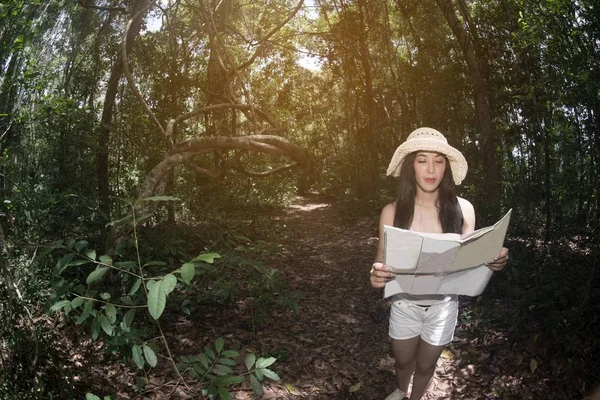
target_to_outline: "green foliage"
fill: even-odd
[[[51,282],[54,292],[50,297],[51,304],[49,308],[51,313],[62,311],[78,325],[85,324],[89,326],[91,337],[95,340],[102,338],[111,350],[120,352],[140,369],[158,366],[159,345],[166,347],[167,357],[173,363],[165,336],[160,331],[158,342],[150,337],[156,337],[155,327],[160,327],[161,318],[173,294],[186,298],[195,293],[200,293],[210,287],[204,294],[204,300],[232,302],[239,297],[251,295],[251,300],[258,310],[266,310],[267,304],[279,296],[279,304],[298,310],[294,295],[286,296],[279,272],[253,257],[272,255],[269,244],[262,242],[253,243],[247,238],[236,238],[245,241],[247,245],[239,245],[223,255],[216,253],[203,253],[174,268],[170,263],[155,260],[147,261],[139,257],[141,245],[134,227],[133,247],[138,258],[134,261],[97,254],[87,241],[70,239],[56,241],[47,247],[37,258],[41,259],[54,252],[61,252],[53,269]],[[220,338],[215,341],[215,348],[205,347],[204,352],[195,357],[183,358],[177,368],[177,373],[189,375],[200,382],[209,398],[231,399],[226,387],[233,384],[241,383],[245,377],[232,375],[238,352],[224,349],[224,341]],[[247,375],[253,388],[257,391],[263,391],[259,383],[265,378],[279,380],[277,374],[268,368],[276,358],[258,359],[253,355],[246,359]],[[237,286],[244,286],[247,290],[235,290]],[[150,201],[163,201],[167,198],[155,198]],[[243,270],[251,272],[244,275]],[[190,302],[186,299],[188,310]],[[146,310],[148,315],[139,311]]]
[[[244,364],[246,371],[240,374],[235,374],[234,370],[238,363],[236,360],[240,355],[238,351],[225,349],[223,338],[217,338],[214,349],[206,346],[200,354],[188,357],[182,357],[177,367],[198,381],[203,387],[203,394],[212,399],[231,399],[231,395],[225,387],[242,383],[247,379],[256,394],[262,395],[263,391],[260,383],[265,377],[272,380],[280,380],[278,375],[267,367],[277,361],[273,358],[257,358],[255,354],[250,353],[245,357]]]
[[[239,301],[249,302],[251,313],[252,322],[261,324],[266,321],[268,309],[274,304],[283,309],[289,309],[295,313],[299,312],[297,301],[303,296],[299,293],[292,290],[282,276],[281,271],[270,267],[262,260],[275,257],[277,253],[277,247],[264,241],[255,241],[243,236],[237,236],[228,240],[229,247],[219,250],[220,257],[210,261],[215,262],[197,264],[195,271],[196,280],[194,285],[195,289],[200,296],[200,302],[209,304],[216,303],[224,307],[236,306]]]

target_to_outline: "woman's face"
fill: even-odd
[[[425,192],[433,192],[437,190],[444,176],[447,165],[446,158],[441,154],[433,152],[418,152],[415,158],[414,167],[416,184],[418,188]]]

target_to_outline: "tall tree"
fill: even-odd
[[[477,34],[477,30],[470,18],[465,3],[459,0],[461,13],[464,21],[460,21],[457,15],[457,9],[452,0],[435,0],[447,21],[462,51],[470,73],[478,125],[481,134],[483,145],[483,165],[485,173],[484,185],[487,196],[486,202],[487,214],[496,217],[499,213],[501,196],[499,175],[499,166],[496,151],[496,140],[493,129],[488,89],[486,85],[487,77],[485,73],[489,70],[485,53],[481,47],[480,40]]]
[[[111,202],[109,164],[109,151],[110,135],[112,127],[115,104],[119,82],[123,74],[123,62],[122,53],[120,50],[115,56],[115,61],[108,82],[103,104],[102,114],[99,125],[98,132],[97,179],[98,183],[98,192],[99,208],[102,214],[104,221],[107,222],[111,220],[110,204]],[[135,39],[139,34],[144,16],[144,12],[140,12],[149,6],[151,0],[135,0],[131,8],[130,15],[136,17],[132,19],[131,27],[128,31],[128,36],[126,42],[128,47],[128,51],[130,51]],[[122,8],[108,10],[108,12],[124,12]],[[83,7],[91,7],[82,1]]]

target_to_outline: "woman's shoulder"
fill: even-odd
[[[396,205],[396,201],[392,201],[394,202],[389,203],[384,206],[382,211],[388,211],[386,212],[393,211],[395,212]]]
[[[395,214],[396,206],[396,202],[394,201],[384,206],[381,212],[381,220],[384,220],[389,222],[390,220],[393,221]]]
[[[461,208],[461,209],[463,216],[463,220],[467,222],[468,222],[469,227],[471,224],[474,228],[475,224],[475,211],[473,205],[467,200],[463,198],[457,196],[458,202]]]
[[[457,196],[457,199],[460,206],[463,211],[463,212],[471,210],[474,210],[474,208],[472,204],[467,200],[461,197]]]

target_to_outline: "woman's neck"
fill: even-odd
[[[431,192],[425,192],[417,188],[415,196],[415,203],[421,206],[426,206],[424,207],[432,206],[436,206],[438,199],[439,195],[438,190]]]

